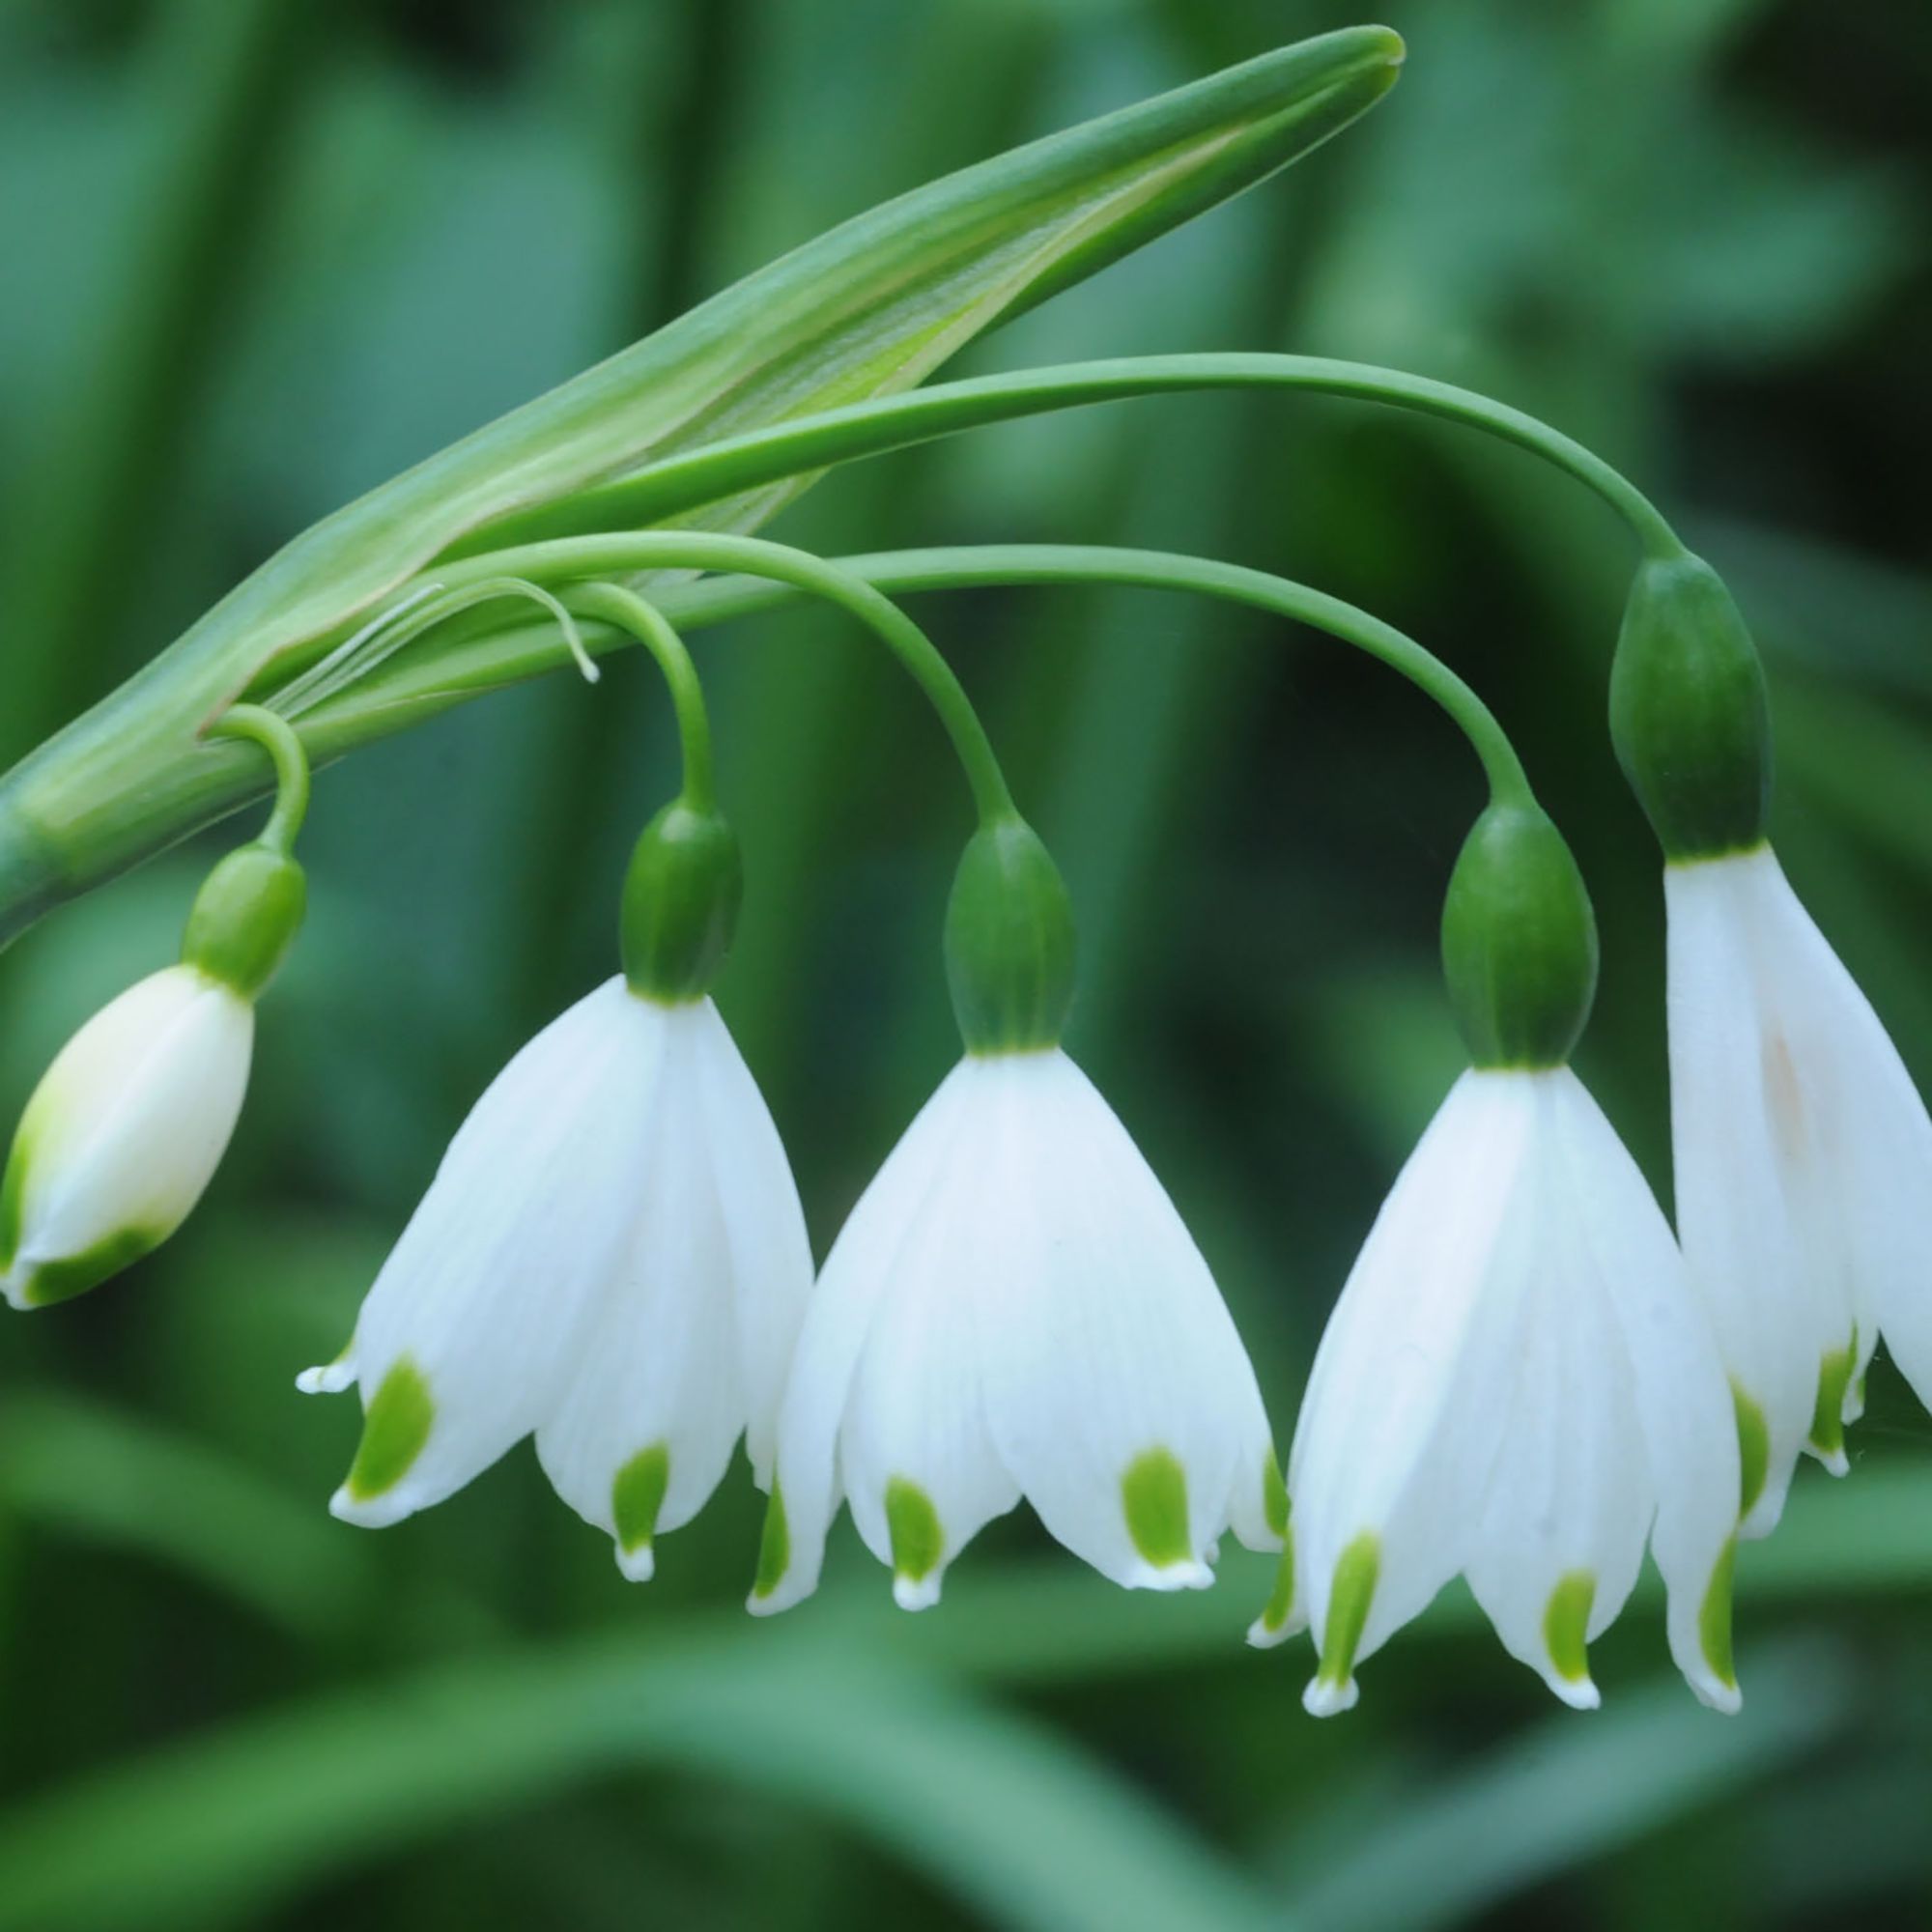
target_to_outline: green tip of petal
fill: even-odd
[[[1290,1501],[1275,1452],[1270,1448],[1265,1462],[1263,1478],[1264,1492],[1264,1518],[1269,1531],[1278,1538],[1286,1539],[1288,1532]]]
[[[1741,1465],[1740,1520],[1748,1516],[1763,1493],[1770,1464],[1770,1432],[1763,1408],[1734,1380],[1732,1386]]]
[[[23,1136],[17,1136],[11,1151],[4,1174],[0,1179],[0,1277],[11,1272],[17,1256],[24,1224],[24,1200],[28,1161]]]
[[[1331,1584],[1318,1670],[1312,1690],[1326,1690],[1335,1700],[1333,1708],[1344,1708],[1354,1699],[1347,1694],[1351,1687],[1355,1658],[1370,1611],[1379,1571],[1379,1540],[1373,1532],[1363,1532],[1348,1545],[1338,1560]]]
[[[1846,1348],[1826,1353],[1821,1361],[1807,1447],[1835,1473],[1843,1473],[1846,1466],[1845,1448],[1845,1421],[1846,1400],[1857,1359],[1858,1340],[1856,1328]]]
[[[1588,1626],[1597,1587],[1595,1575],[1586,1569],[1569,1572],[1556,1582],[1547,1605],[1543,1628],[1545,1645],[1552,1670],[1563,1683],[1580,1691],[1591,1685],[1587,1650]]]
[[[886,1514],[892,1550],[896,1595],[906,1607],[924,1607],[936,1600],[937,1573],[945,1552],[945,1539],[938,1513],[929,1496],[920,1486],[902,1477],[890,1480],[886,1492]]]
[[[1699,1644],[1704,1660],[1723,1689],[1735,1692],[1737,1686],[1733,1654],[1732,1603],[1737,1540],[1728,1541],[1713,1571],[1698,1618]]]
[[[1283,1545],[1272,1590],[1260,1618],[1257,1632],[1250,1634],[1262,1640],[1272,1640],[1286,1634],[1294,1607],[1296,1576],[1294,1546],[1284,1510],[1281,1530]]]
[[[1140,1455],[1128,1467],[1122,1479],[1122,1504],[1130,1539],[1139,1554],[1155,1570],[1192,1562],[1193,1552],[1190,1545],[1185,1473],[1177,1459],[1166,1449],[1156,1448]]]
[[[770,1496],[764,1522],[753,1593],[754,1599],[768,1598],[776,1591],[789,1568],[790,1550],[788,1527],[781,1491],[775,1480]]]
[[[158,1248],[169,1231],[131,1229],[111,1236],[79,1255],[39,1264],[27,1273],[14,1291],[18,1305],[24,1308],[45,1307],[70,1300],[101,1285]]]
[[[622,1556],[635,1559],[651,1548],[668,1483],[670,1461],[668,1443],[660,1441],[636,1454],[619,1469],[613,1481],[611,1502],[615,1538]]]
[[[362,1435],[344,1488],[349,1497],[357,1504],[370,1501],[390,1491],[409,1472],[428,1441],[436,1411],[426,1379],[406,1356],[392,1366],[367,1407]]]

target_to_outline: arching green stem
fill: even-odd
[[[258,842],[282,857],[289,857],[306,816],[311,791],[310,765],[297,733],[285,719],[260,706],[239,703],[229,708],[209,729],[209,735],[247,739],[261,746],[272,760],[276,774],[276,799],[272,813]]]
[[[920,685],[947,731],[965,771],[981,823],[990,824],[1015,816],[1013,802],[992,745],[962,686],[935,645],[880,589],[860,576],[805,552],[761,539],[679,531],[590,536],[521,547],[463,563],[439,564],[436,577],[452,592],[471,577],[509,577],[555,584],[619,573],[688,569],[735,572],[764,579],[826,599],[848,611],[886,643]]]
[[[683,769],[683,794],[692,807],[709,813],[716,806],[711,734],[705,703],[695,665],[678,633],[655,606],[619,584],[601,582],[571,588],[563,601],[577,614],[608,622],[644,645],[654,659],[668,688],[677,723]]]
[[[646,465],[630,475],[504,519],[469,534],[450,554],[469,554],[536,538],[650,524],[764,484],[1000,421],[1106,402],[1178,391],[1267,388],[1328,394],[1410,410],[1471,427],[1541,456],[1593,490],[1627,521],[1651,557],[1675,557],[1685,549],[1661,512],[1628,478],[1576,440],[1525,412],[1469,390],[1404,372],[1324,357],[1258,354],[1200,354],[1094,360],[944,384],[801,417]]]

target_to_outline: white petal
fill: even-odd
[[[612,980],[575,1006],[521,1051],[484,1094],[454,1140],[429,1191],[364,1302],[349,1356],[371,1420],[358,1464],[330,1505],[344,1519],[375,1526],[397,1520],[461,1488],[551,1413],[577,1362],[587,1317],[619,1263],[632,1231],[667,1013]]]
[[[1740,1699],[1730,1658],[1730,1579],[1740,1478],[1737,1428],[1716,1342],[1688,1287],[1670,1233],[1642,1176],[1594,1101],[1575,1082],[1558,1120],[1581,1229],[1611,1296],[1634,1378],[1633,1387],[1658,1509],[1650,1548],[1669,1592],[1668,1632],[1673,1656],[1697,1695],[1716,1709],[1735,1711]]]
[[[840,1440],[843,1484],[855,1524],[873,1554],[894,1569],[895,1598],[908,1610],[937,1603],[945,1569],[984,1523],[1018,1503],[1020,1487],[1002,1463],[986,1424],[980,1286],[1003,1256],[985,1237],[990,1175],[981,1165],[985,1149],[979,1107],[962,1101],[966,1113],[949,1159],[897,1250],[891,1291],[877,1306],[851,1385]],[[984,1087],[990,1068],[980,1067],[972,1084]]]
[[[798,1192],[779,1131],[744,1060],[715,1008],[707,1001],[691,1009],[695,1051],[702,1095],[702,1120],[728,1248],[740,1383],[747,1399],[747,1448],[760,1488],[771,1484],[779,1406],[814,1279],[811,1252]]]
[[[1821,1359],[1847,1339],[1852,1318],[1844,1283],[1822,1274],[1804,1243],[1787,1186],[1788,1131],[1781,1146],[1777,1122],[1791,1121],[1790,1057],[1766,1014],[1757,904],[1768,883],[1769,853],[1665,867],[1669,942],[1669,1047],[1678,1229],[1692,1288],[1708,1314],[1744,1418],[1762,1417],[1766,1468],[1743,1530],[1761,1536],[1776,1523],[1797,1458],[1809,1435]]]
[[[1371,1596],[1352,1657],[1358,1662],[1422,1608],[1463,1567],[1507,1420],[1518,1312],[1533,1263],[1533,1223],[1518,1214],[1539,1106],[1533,1075],[1471,1071],[1454,1087],[1390,1192],[1350,1277],[1319,1350],[1292,1452],[1289,1484],[1298,1577],[1319,1648],[1324,1648],[1334,1579],[1353,1551],[1373,1550]],[[1339,1678],[1312,1696],[1338,1709],[1349,1686]]]
[[[707,1140],[701,1126],[703,1055],[712,1043],[697,1008],[666,1010],[662,1057],[654,1085],[655,1112],[631,1191],[635,1226],[628,1244],[588,1318],[577,1360],[553,1411],[536,1429],[537,1455],[560,1496],[617,1541],[619,1568],[639,1581],[651,1575],[655,1536],[688,1522],[723,1478],[747,1415],[732,1293],[731,1252]]]
[[[1200,1587],[1211,1580],[1208,1551],[1227,1525],[1235,1484],[1267,1433],[1252,1373],[1208,1270],[1162,1187],[1107,1104],[1069,1059],[1058,1052],[1009,1056],[998,1063],[997,1107],[990,1086],[970,1128],[989,1184],[979,1209],[989,1251],[984,1293],[988,1421],[1002,1460],[1052,1534],[1105,1575],[1130,1587]]]
[[[876,1310],[894,1287],[899,1255],[927,1197],[946,1172],[975,1064],[968,1060],[948,1076],[915,1119],[857,1205],[831,1251],[801,1327],[779,1415],[771,1522],[783,1525],[781,1537],[768,1532],[758,1578],[747,1606],[755,1614],[775,1613],[795,1604],[817,1587],[825,1540],[842,1496],[838,1441],[850,1389]]]
[[[14,1307],[33,1306],[40,1270],[121,1245],[126,1264],[171,1235],[199,1200],[229,1144],[245,1092],[253,1040],[253,1008],[232,990],[188,966],[176,966],[139,982],[89,1021],[59,1055],[28,1104],[9,1165],[8,1187],[18,1202],[18,1237],[0,1285]]]

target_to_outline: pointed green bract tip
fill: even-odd
[[[669,1471],[669,1445],[661,1441],[636,1454],[618,1470],[612,1485],[612,1511],[616,1542],[626,1555],[651,1545],[668,1487]]]
[[[1748,1515],[1763,1492],[1768,1474],[1770,1458],[1770,1432],[1763,1408],[1734,1380],[1732,1386],[1741,1465],[1740,1520]]]
[[[767,1597],[775,1591],[788,1570],[790,1553],[788,1527],[781,1491],[774,1481],[762,1531],[753,1592],[755,1597]]]
[[[1262,1626],[1268,1634],[1278,1633],[1284,1628],[1293,1609],[1296,1577],[1293,1540],[1285,1516],[1281,1532],[1284,1539],[1272,1590],[1262,1614]]]
[[[1175,1457],[1167,1449],[1157,1448],[1143,1453],[1128,1467],[1122,1479],[1122,1504],[1130,1539],[1140,1555],[1156,1570],[1191,1560],[1193,1553],[1189,1537],[1185,1472]]]
[[[1287,1538],[1290,1511],[1289,1498],[1275,1453],[1270,1447],[1263,1473],[1264,1502],[1264,1519],[1270,1533],[1281,1538]]]
[[[895,1577],[914,1582],[922,1581],[937,1568],[944,1554],[944,1536],[936,1507],[923,1490],[904,1477],[890,1480],[886,1492],[886,1513]]]
[[[1379,1570],[1379,1541],[1373,1532],[1363,1532],[1346,1547],[1337,1562],[1331,1585],[1316,1682],[1340,1689],[1348,1684],[1352,1674],[1355,1657],[1367,1622]]]
[[[361,1503],[387,1492],[408,1473],[427,1443],[435,1418],[435,1406],[426,1380],[412,1362],[404,1356],[391,1367],[367,1408],[362,1435],[345,1486],[350,1498]]]
[[[1715,1567],[1698,1617],[1699,1641],[1703,1657],[1725,1689],[1737,1689],[1733,1655],[1732,1600],[1737,1545],[1735,1537],[1727,1543]]]
[[[1564,1574],[1552,1590],[1546,1610],[1543,1629],[1547,1652],[1556,1675],[1573,1684],[1585,1683],[1590,1678],[1587,1652],[1588,1624],[1597,1586],[1594,1574],[1584,1569]]]
[[[1844,1447],[1844,1419],[1847,1396],[1857,1357],[1858,1336],[1856,1328],[1847,1347],[1822,1356],[1809,1436],[1810,1446],[1828,1458],[1842,1456]]]
[[[49,1306],[71,1299],[101,1285],[158,1248],[169,1231],[128,1229],[109,1236],[80,1254],[41,1264],[29,1276],[20,1293],[24,1304],[31,1307]]]

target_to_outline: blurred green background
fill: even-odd
[[[1460,1588],[1370,1665],[1356,1715],[1317,1726],[1297,1705],[1309,1653],[1244,1650],[1268,1566],[1231,1551],[1216,1591],[1177,1602],[1116,1593],[1016,1517],[980,1539],[931,1617],[906,1619],[846,1528],[818,1599],[772,1628],[743,1618],[758,1506],[743,1468],[637,1590],[519,1451],[446,1507],[378,1537],[334,1524],[323,1507],[355,1439],[355,1405],[298,1399],[292,1375],[330,1353],[465,1108],[518,1043],[612,965],[612,900],[628,840],[675,781],[667,706],[640,658],[593,692],[562,679],[490,699],[326,774],[305,847],[316,894],[305,942],[267,1009],[256,1086],[235,1152],[190,1227],[134,1277],[54,1316],[0,1322],[0,1925],[759,1927],[1755,1927],[1925,1924],[1932,1905],[1932,1428],[1883,1362],[1845,1486],[1805,1467],[1785,1528],[1740,1569],[1741,1719],[1710,1718],[1670,1675],[1652,1594],[1598,1648],[1604,1713],[1572,1718],[1491,1639]],[[394,0],[5,0],[0,31],[0,767],[106,691],[304,524],[848,213],[1021,139],[1355,16],[1337,6],[1227,0],[560,0],[544,8]],[[1785,862],[1926,1081],[1932,1080],[1932,565],[1924,547],[1932,28],[1921,0],[1398,0],[1410,67],[1387,103],[1308,162],[989,340],[962,367],[1154,349],[1279,347],[1387,361],[1484,388],[1550,417],[1634,471],[1732,580],[1774,664]],[[1454,731],[1386,672],[1277,624],[1146,594],[1025,593],[922,603],[985,712],[1083,913],[1083,994],[1071,1043],[1139,1136],[1208,1252],[1253,1350],[1284,1442],[1319,1327],[1383,1189],[1459,1063],[1433,959],[1439,891],[1481,787]],[[1580,1064],[1662,1189],[1667,1185],[1658,864],[1603,729],[1605,677],[1630,550],[1611,518],[1550,470],[1464,435],[1336,403],[1194,397],[1021,425],[834,476],[780,526],[819,549],[1053,537],[1193,549],[1299,575],[1406,626],[1463,668],[1501,712],[1596,890],[1606,948],[1602,1004]],[[954,1049],[936,945],[964,796],[913,690],[841,621],[788,612],[700,639],[751,893],[723,1003],[791,1147],[819,1251]],[[11,1121],[56,1045],[104,996],[169,957],[194,882],[226,833],[66,910],[0,959],[0,1111]]]

